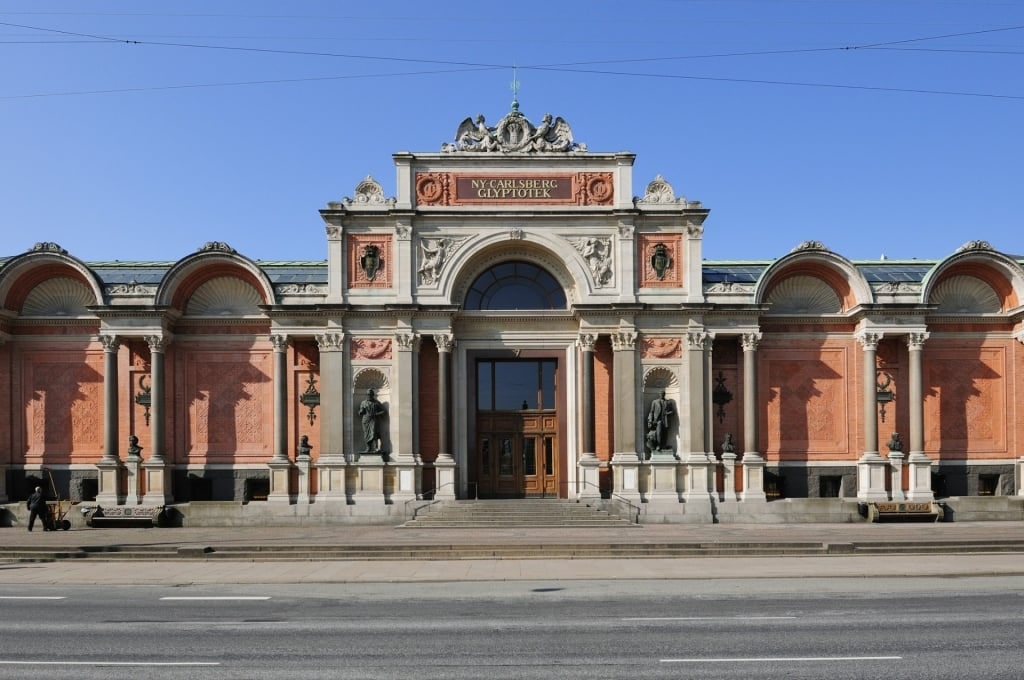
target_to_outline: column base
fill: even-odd
[[[435,476],[435,486],[434,498],[437,500],[454,500],[456,496],[456,464],[451,455],[442,453],[437,458],[434,462]]]
[[[756,451],[744,452],[741,463],[743,478],[743,490],[740,496],[743,502],[767,502],[767,497],[764,488],[764,473],[766,465],[765,459]]]
[[[599,483],[600,460],[593,454],[583,454],[578,462],[578,483],[577,496],[579,500],[597,499],[601,499],[600,481]]]
[[[346,476],[348,464],[341,454],[329,454],[321,457],[317,462],[315,473],[318,477],[318,489],[316,501],[348,503]]]
[[[704,502],[711,503],[712,497],[710,490],[711,474],[713,464],[705,452],[691,452],[684,457],[683,463],[685,467],[685,483],[682,497],[685,502]]]

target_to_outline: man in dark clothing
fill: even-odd
[[[50,531],[50,524],[49,509],[45,495],[42,491],[42,487],[36,487],[35,492],[31,494],[27,502],[27,506],[30,512],[28,523],[28,531],[32,531],[35,520],[39,517],[43,526],[44,531]]]

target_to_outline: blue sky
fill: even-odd
[[[0,164],[0,256],[21,253],[38,241],[55,241],[84,260],[177,260],[211,240],[225,241],[254,260],[321,260],[327,253],[319,208],[348,195],[368,173],[395,194],[394,151],[438,151],[465,117],[483,113],[493,125],[510,109],[512,66],[517,65],[521,111],[536,123],[546,111],[566,119],[589,150],[636,152],[634,194],[660,173],[689,200],[700,200],[712,212],[705,226],[706,259],[774,259],[804,240],[817,240],[850,259],[941,259],[968,240],[986,240],[1004,252],[1024,254],[1020,195],[1024,154],[1024,3],[1013,0],[604,0],[549,2],[334,2],[327,0],[0,0],[0,114],[3,142]]]

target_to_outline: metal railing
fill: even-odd
[[[436,488],[420,493],[420,497],[409,500],[405,502],[404,511],[404,516],[412,520],[416,519],[422,511],[427,511],[444,500],[437,498],[437,492],[442,489],[450,486],[454,487],[455,482],[448,482]],[[409,507],[416,503],[421,503],[411,508],[411,516]]]
[[[577,484],[579,484],[596,489],[600,498],[604,501],[608,502],[614,507],[621,508],[615,514],[621,518],[624,510],[625,518],[631,523],[636,524],[640,524],[640,507],[636,505],[628,499],[612,492],[603,490],[597,485],[585,480],[577,480]],[[579,497],[578,501],[582,502],[586,500]]]

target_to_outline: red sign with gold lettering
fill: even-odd
[[[473,175],[457,173],[416,173],[416,197],[418,205],[437,205],[448,206],[471,205],[548,204],[586,205],[611,205],[613,196],[613,178],[611,173],[603,173]]]

